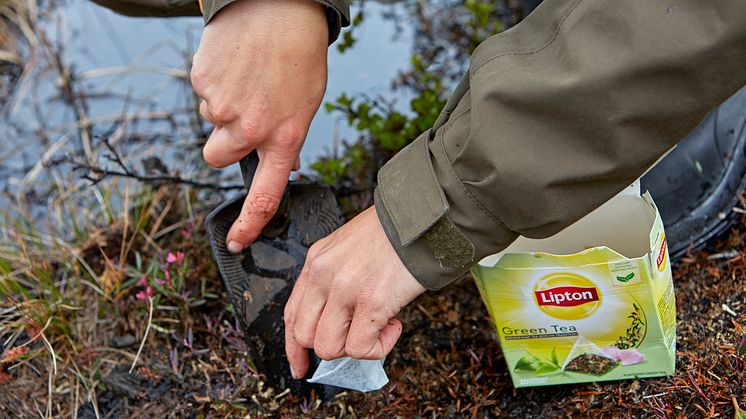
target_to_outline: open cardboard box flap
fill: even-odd
[[[555,235],[544,239],[532,239],[521,236],[502,252],[484,258],[479,264],[486,267],[494,266],[506,255],[521,253],[546,253],[558,257],[573,255],[594,248],[614,254],[620,259],[632,259],[642,257],[651,252],[651,231],[656,220],[656,208],[649,194],[640,195],[640,185],[638,180],[614,197],[592,212]]]

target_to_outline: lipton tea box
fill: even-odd
[[[540,240],[521,238],[503,252],[485,259],[473,269],[473,275],[494,325],[515,387],[521,387],[613,380],[670,375],[675,371],[675,299],[664,230],[658,210],[649,194],[640,196],[637,183],[576,223],[551,238]]]

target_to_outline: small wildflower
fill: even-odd
[[[184,227],[181,231],[181,235],[186,239],[191,239],[193,230],[193,226],[191,222],[186,222]]]
[[[165,286],[167,283],[168,282],[159,278],[155,278],[155,281],[157,285],[161,286]]]
[[[175,264],[179,265],[183,262],[185,255],[182,251],[177,251],[176,253],[170,252],[168,253],[167,258],[166,260],[167,264]]]
[[[136,294],[136,298],[142,300],[144,300],[150,297],[152,297],[153,294],[153,290],[151,286],[147,286],[145,290],[140,292]]]
[[[147,275],[142,275],[137,284],[143,287],[147,287],[148,285]]]

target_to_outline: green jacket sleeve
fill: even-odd
[[[350,0],[313,0],[320,3],[326,7],[327,17],[329,24],[329,44],[333,43],[338,38],[341,28],[350,25]],[[237,0],[201,0],[200,5],[206,25],[219,10]]]
[[[663,154],[687,134],[710,111],[746,84],[746,0],[554,0],[544,2],[521,24],[482,43],[473,54],[468,75],[461,81],[432,130],[423,134],[382,168],[375,194],[378,215],[388,236],[408,270],[429,289],[437,289],[455,280],[485,256],[502,250],[519,235],[534,238],[549,237],[592,211],[636,179]]]
[[[162,17],[185,16],[200,16],[200,10],[197,0],[92,0],[92,1],[117,13],[128,16],[145,17]]]

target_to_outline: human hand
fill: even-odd
[[[382,359],[390,352],[401,334],[403,324],[394,316],[407,304],[426,290],[408,271],[389,242],[375,211],[375,207],[371,207],[330,235],[314,244],[309,250],[305,265],[285,307],[285,328],[286,352],[294,378],[302,378],[307,372],[309,365],[307,348],[312,348],[319,357],[328,360],[346,356],[358,359]]]
[[[205,28],[193,64],[191,77],[194,90],[201,99],[200,115],[215,127],[203,150],[204,159],[209,165],[221,168],[237,162],[256,148],[260,160],[250,191],[239,216],[227,235],[228,250],[237,253],[254,241],[277,210],[291,171],[299,166],[298,157],[312,119],[320,104],[326,88],[328,28],[324,7],[311,0],[239,0],[222,9]]]

